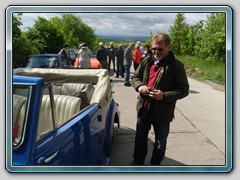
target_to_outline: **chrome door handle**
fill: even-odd
[[[59,151],[58,151],[51,156],[47,158],[43,157],[40,157],[38,160],[38,164],[48,163],[50,161],[57,156],[57,155]]]

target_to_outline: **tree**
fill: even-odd
[[[226,49],[225,51],[226,45],[225,46],[226,41],[225,28],[226,26],[225,13],[213,13],[208,16],[206,21],[200,21],[196,26],[196,44],[194,48],[195,50],[195,55],[200,58],[205,59],[211,60],[212,59],[219,61],[225,61]]]
[[[202,58],[203,59],[208,57],[208,54],[206,48],[203,48],[207,46],[207,42],[205,42],[203,34],[204,30],[205,22],[206,21],[200,20],[197,24],[193,26],[194,30],[195,42],[196,43],[194,47],[194,55],[199,58]]]
[[[64,43],[64,38],[60,31],[55,27],[47,20],[45,18],[39,17],[38,16],[38,20],[37,20],[32,28],[29,28],[26,34],[28,39],[32,42],[32,46],[36,47],[40,53],[58,53]]]
[[[149,45],[151,48],[152,39],[153,35],[152,31],[150,31],[149,38],[146,42],[145,40],[145,45]]]
[[[196,35],[195,26],[190,26],[189,28],[189,32],[187,36],[188,44],[187,48],[186,46],[186,51],[187,55],[193,56],[195,55],[194,52],[194,48],[196,44],[196,40],[195,39]]]
[[[20,26],[22,25],[21,20],[21,15],[20,13],[13,16],[12,35],[13,42],[12,49],[13,49],[12,54],[12,67],[15,68],[22,66],[26,66],[27,64],[27,58],[34,50],[26,37],[21,31]]]
[[[186,19],[184,13],[177,13],[176,18],[174,22],[173,26],[170,26],[169,33],[170,39],[171,37],[172,50],[174,53],[179,55],[184,54],[187,52],[188,43],[187,38],[188,31],[189,27],[187,23],[186,24]]]
[[[96,46],[95,45],[96,36],[93,29],[84,23],[83,23],[81,19],[71,14],[64,14],[61,18],[57,17],[50,19],[51,24],[55,26],[56,28],[60,30],[60,31],[64,37],[65,42],[67,42],[68,43],[70,47],[78,47],[80,43],[84,42],[87,43],[89,48],[92,49]]]
[[[212,13],[208,18],[206,22],[206,26],[204,31],[203,34],[203,41],[207,42],[206,45],[205,49],[210,57],[212,57],[216,60],[225,61],[226,51],[226,33],[225,35],[226,20],[225,13]]]

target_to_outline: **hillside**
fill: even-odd
[[[99,35],[98,36],[104,39],[106,43],[107,42],[111,42],[109,41],[118,42],[128,42],[132,41],[134,42],[139,41],[144,42],[148,40],[149,40],[149,36],[123,36],[125,35],[120,36],[114,35],[116,36]]]

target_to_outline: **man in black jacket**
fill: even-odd
[[[170,122],[173,120],[176,101],[187,96],[189,92],[189,86],[187,77],[185,71],[184,66],[180,61],[176,60],[170,49],[171,47],[170,39],[168,35],[164,33],[156,33],[152,39],[152,55],[147,57],[141,61],[138,69],[135,73],[132,80],[133,82],[133,86],[138,93],[139,91],[139,96],[137,104],[137,122],[135,142],[134,153],[134,165],[143,165],[147,154],[147,140],[149,131],[152,124],[155,134],[155,142],[150,163],[153,165],[160,165],[165,155],[168,133],[169,135]]]
[[[108,69],[108,61],[107,61],[109,56],[108,51],[104,46],[103,42],[100,42],[99,45],[99,49],[97,51],[96,57],[97,59],[100,63],[102,68],[104,69]]]
[[[116,74],[116,78],[118,78],[121,73],[122,78],[123,76],[124,78],[124,65],[123,67],[124,53],[123,44],[120,44],[118,48],[115,53],[115,55],[117,62],[116,67],[117,65],[116,69],[117,68]]]

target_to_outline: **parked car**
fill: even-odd
[[[90,58],[90,61],[91,69],[100,69],[101,68],[101,64],[100,63],[94,55]],[[76,57],[74,63],[74,67],[77,68],[78,68],[78,65],[79,57]]]
[[[27,68],[19,68],[13,70],[13,83],[12,128],[12,162],[13,166],[23,165],[36,166],[40,165],[63,166],[67,165],[71,166],[88,165],[107,165],[110,157],[111,145],[113,135],[114,123],[116,128],[120,126],[120,114],[118,105],[112,97],[112,85],[107,70],[101,69],[61,69]]]
[[[96,69],[101,68],[101,64],[100,63],[97,59],[96,57],[91,57],[90,59],[91,67],[92,69]]]
[[[30,55],[28,59],[28,63],[27,66],[29,68],[72,68],[73,66],[68,61],[65,56],[58,54],[37,54],[35,55]]]

